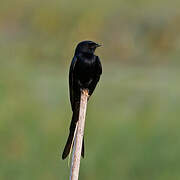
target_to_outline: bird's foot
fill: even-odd
[[[89,96],[89,90],[87,89],[81,89],[83,88],[80,89],[82,93],[86,95],[88,98]]]

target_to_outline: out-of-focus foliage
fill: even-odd
[[[174,1],[172,2],[160,0],[144,1],[140,0],[128,1],[107,1],[101,0],[97,1],[93,0],[90,2],[82,0],[74,1],[58,0],[60,1],[38,0],[34,1],[30,0],[20,0],[10,1],[8,0],[1,3],[0,10],[0,27],[1,49],[5,54],[9,54],[10,58],[14,59],[14,56],[19,57],[23,57],[23,61],[37,62],[38,61],[49,61],[49,59],[55,63],[66,63],[72,55],[74,46],[81,40],[90,39],[103,43],[104,47],[101,51],[104,60],[109,61],[118,61],[128,63],[166,63],[169,61],[177,61],[180,48],[180,20],[179,7],[180,3]]]
[[[179,1],[155,0],[148,1],[142,0],[126,0],[114,1],[94,0],[90,1],[80,0],[73,1],[59,0],[38,0],[34,1],[30,0],[2,0],[0,7],[0,143],[0,180],[37,180],[56,180],[67,179],[69,174],[67,162],[59,159],[68,134],[68,128],[71,117],[71,111],[68,96],[68,69],[76,45],[80,40],[89,39],[102,43],[103,47],[95,52],[101,57],[103,66],[103,74],[100,82],[93,96],[89,101],[88,108],[85,135],[86,155],[81,165],[80,179],[91,180],[117,179],[130,180],[175,180],[180,179],[180,131],[180,110],[180,80],[179,61],[180,39],[180,24]]]

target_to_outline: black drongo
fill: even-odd
[[[73,113],[70,127],[69,131],[69,135],[62,155],[62,159],[65,159],[68,155],[71,149],[72,144],[76,127],[77,122],[79,117],[80,99],[82,89],[87,89],[88,91],[89,97],[92,94],[99,80],[102,73],[102,68],[101,63],[99,57],[94,54],[96,48],[100,46],[100,45],[92,41],[81,41],[77,46],[75,50],[75,53],[70,66],[69,75],[69,86],[70,98],[71,106]],[[84,156],[84,140],[83,138],[82,150],[81,154],[83,158]]]

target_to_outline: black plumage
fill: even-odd
[[[77,122],[79,117],[80,100],[81,90],[83,89],[87,89],[89,93],[89,96],[91,96],[99,80],[102,73],[102,68],[101,63],[99,57],[94,54],[96,48],[100,46],[100,45],[92,41],[82,41],[77,45],[74,56],[71,63],[69,73],[69,86],[70,98],[71,106],[73,113],[71,123],[69,130],[69,135],[62,155],[62,159],[65,159],[68,155],[70,151],[73,140]],[[83,158],[84,156],[84,140],[83,138],[82,150],[81,154]]]

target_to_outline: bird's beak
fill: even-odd
[[[96,48],[99,47],[103,46],[100,44],[96,44]]]

